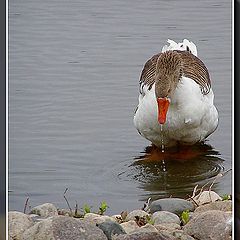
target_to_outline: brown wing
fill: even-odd
[[[155,55],[145,63],[144,67],[141,74],[139,83],[140,85],[140,92],[142,95],[143,91],[143,87],[147,85],[148,86],[148,90],[150,90],[155,81],[155,76],[157,60],[161,53]]]
[[[198,83],[200,87],[202,92],[204,95],[208,94],[211,88],[211,82],[208,70],[204,64],[199,58],[187,51],[176,51],[181,54],[182,61],[183,67],[183,75],[192,79],[197,83]]]
[[[206,67],[202,61],[199,58],[187,51],[183,51],[175,50],[181,55],[183,67],[183,75],[192,79],[197,83],[198,83],[200,87],[203,94],[208,94],[211,88],[211,83],[208,71]],[[150,90],[155,81],[155,76],[157,60],[161,53],[159,53],[155,55],[145,63],[144,67],[141,74],[139,83],[140,85],[140,93],[143,94],[143,88],[144,86],[148,86],[148,90]]]

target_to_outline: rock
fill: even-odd
[[[58,209],[58,215],[68,216],[72,216],[74,214],[72,213],[71,212],[71,211],[67,209]]]
[[[127,222],[125,222],[120,224],[127,234],[132,232],[139,228],[139,227],[136,222],[137,221],[131,220]]]
[[[190,236],[186,234],[181,230],[174,230],[176,231],[168,230],[162,230],[161,233],[170,238],[176,240],[193,240],[195,239]]]
[[[230,200],[226,201],[218,201],[211,203],[206,204],[198,207],[195,209],[194,213],[198,213],[210,210],[215,210],[226,211],[224,212],[228,211],[232,211],[232,201]]]
[[[99,224],[104,222],[107,221],[112,221],[116,222],[116,219],[108,216],[103,216],[98,214],[92,213],[88,213],[84,216],[83,221],[87,222],[85,223],[90,223],[96,225],[94,224]]]
[[[53,216],[39,222],[25,231],[22,236],[22,240],[36,240],[34,239],[41,240],[73,240],[77,239],[92,240],[108,240],[102,230],[92,224],[88,224],[81,220],[75,218],[64,216]]]
[[[154,221],[154,225],[165,223],[172,223],[179,224],[180,226],[180,222],[181,222],[178,216],[175,214],[171,212],[165,211],[156,211],[158,212],[154,212],[151,219]]]
[[[85,213],[84,220],[87,220],[91,221],[98,217],[102,216],[101,215],[93,213],[87,213],[86,215]]]
[[[160,199],[152,202],[149,207],[150,208],[150,212],[153,213],[159,211],[166,211],[174,213],[178,215],[179,216],[181,215],[183,211],[187,210],[192,211],[194,210],[194,204],[186,200],[185,200],[178,198],[163,198],[165,199]]]
[[[133,233],[139,233],[142,232],[140,233],[147,232],[154,232],[158,233],[158,230],[152,225],[148,223],[147,224],[135,230]]]
[[[188,222],[183,228],[184,232],[189,235],[195,237],[193,238],[208,240],[222,240],[229,239],[231,236],[231,221],[232,217],[231,212],[225,212],[217,210],[210,210],[208,211],[199,213],[199,214]]]
[[[98,224],[95,225],[100,228],[104,233],[107,236],[108,240],[112,240],[112,236],[115,235],[126,234],[126,233],[120,224],[117,223],[112,221],[105,221],[105,222]]]
[[[11,238],[17,240],[17,239],[21,239],[21,236],[23,232],[34,224],[34,223],[30,216],[27,215],[23,213],[15,211],[10,211],[8,214],[8,224],[9,234],[8,232],[9,238]]]
[[[204,191],[200,193],[193,198],[195,203],[199,204],[197,205],[202,205],[207,203],[214,202],[218,200],[222,200],[222,199],[216,192],[212,191]]]
[[[110,217],[114,218],[116,222],[121,223],[123,222],[122,216],[119,214],[117,215],[113,215]]]
[[[231,240],[232,238],[232,221],[229,221],[226,226],[226,223],[220,223],[218,224],[214,227],[210,236],[210,239],[215,240],[219,239],[220,240],[228,239]]]
[[[40,205],[33,208],[32,209],[30,213],[32,214],[36,214],[42,217],[47,217],[54,216],[58,215],[58,211],[56,207],[52,204],[50,203],[46,203],[41,205]]]
[[[162,223],[160,224],[155,225],[154,223],[155,228],[159,231],[166,230],[172,231],[173,230],[180,230],[181,228],[182,227],[178,224],[174,223]]]
[[[194,238],[186,234],[185,234],[183,230],[176,230],[170,233],[179,240],[194,240]]]
[[[126,221],[135,220],[137,219],[135,218],[136,216],[140,217],[144,217],[143,218],[147,216],[148,216],[150,215],[146,212],[142,210],[134,210],[129,213],[128,214],[126,218]]]
[[[130,234],[120,235],[115,238],[112,239],[114,240],[175,240],[177,239],[170,236],[165,235],[161,233],[151,232],[141,232],[139,233],[134,233]]]

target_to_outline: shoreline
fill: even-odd
[[[9,225],[8,239],[13,240],[23,240],[30,239],[42,240],[53,239],[67,240],[84,239],[89,240],[93,239],[100,240],[126,240],[130,239],[137,240],[152,240],[150,239],[173,240],[177,239],[186,240],[202,239],[207,240],[219,240],[232,239],[232,201],[228,198],[221,198],[216,192],[210,191],[201,191],[198,195],[194,195],[187,200],[179,198],[165,198],[145,203],[143,209],[132,209],[130,212],[124,211],[111,216],[106,214],[108,206],[105,202],[101,203],[98,212],[94,213],[87,204],[82,210],[77,207],[73,210],[71,208],[67,209],[59,209],[51,203],[46,203],[32,208],[30,213],[26,213],[14,211],[9,211],[8,215]]]

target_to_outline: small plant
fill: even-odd
[[[231,195],[225,194],[222,196],[222,200],[224,201],[227,200],[231,200],[232,199]]]
[[[98,213],[101,215],[103,215],[106,211],[108,207],[109,207],[105,201],[101,202],[101,205],[100,205]]]
[[[84,204],[83,208],[84,214],[84,215],[91,212],[91,208],[88,204]]]
[[[148,223],[152,225],[154,225],[155,220],[154,222],[153,218],[152,220],[150,216],[146,215],[147,224]]]
[[[190,219],[189,212],[189,210],[186,210],[182,212],[181,216],[181,220],[183,224],[184,225],[188,223]]]

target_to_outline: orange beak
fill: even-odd
[[[169,99],[165,97],[166,98],[157,98],[158,108],[158,120],[160,124],[164,124],[166,121],[166,117],[167,113],[170,103]]]

